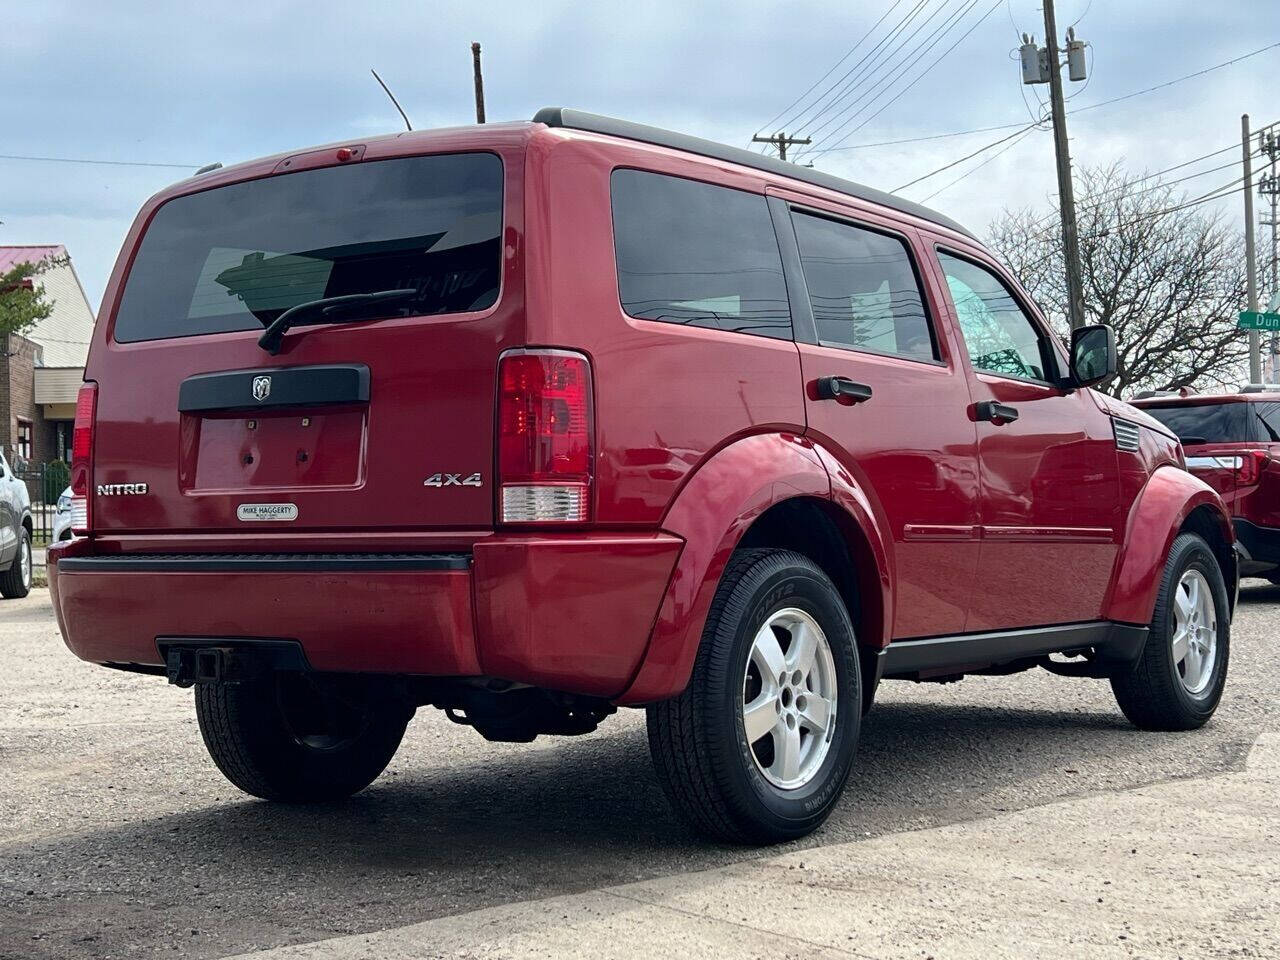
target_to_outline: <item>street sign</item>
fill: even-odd
[[[1253,311],[1240,311],[1237,325],[1239,329],[1250,330],[1280,330],[1280,313]]]

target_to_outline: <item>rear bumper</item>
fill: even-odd
[[[146,554],[120,552],[87,538],[53,546],[49,552],[50,584],[59,625],[68,647],[83,660],[118,665],[161,666],[157,637],[297,640],[309,664],[317,670],[443,676],[484,676],[606,698],[621,694],[638,668],[683,541],[665,534],[599,535],[493,536],[477,540],[468,553]]]
[[[1262,527],[1236,516],[1232,521],[1236,535],[1236,546],[1240,562],[1240,575],[1247,576],[1268,571],[1280,564],[1280,528]]]

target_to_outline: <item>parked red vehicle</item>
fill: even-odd
[[[1008,271],[960,225],[917,205],[827,175],[698,139],[570,110],[545,109],[531,122],[414,133],[308,150],[200,175],[157,194],[138,214],[105,295],[76,412],[73,482],[78,540],[49,550],[54,605],[67,645],[83,659],[193,685],[200,728],[212,758],[235,785],[259,797],[299,802],[345,796],[367,786],[388,763],[415,708],[431,703],[495,741],[588,732],[620,706],[645,706],[657,774],[674,806],[703,832],[735,842],[768,842],[805,835],[829,814],[852,768],[861,717],[882,678],[937,681],[1041,667],[1069,676],[1108,678],[1125,715],[1143,729],[1196,728],[1213,715],[1225,682],[1236,577],[1231,521],[1217,493],[1185,470],[1177,438],[1155,419],[1087,388],[1115,370],[1114,338],[1105,326],[1078,330],[1067,352]]]
[[[1188,469],[1218,491],[1231,515],[1236,535],[1240,575],[1263,577],[1280,584],[1280,465],[1274,461],[1280,456],[1280,393],[1259,388],[1236,394],[1222,395],[1172,394],[1149,396],[1133,402],[1178,435],[1184,447]]]

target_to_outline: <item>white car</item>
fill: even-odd
[[[73,539],[74,535],[71,528],[71,489],[69,485],[58,498],[52,529],[52,538],[54,542]]]

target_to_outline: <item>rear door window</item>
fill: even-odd
[[[618,169],[612,175],[611,189],[615,249],[620,301],[628,316],[783,339],[791,339],[791,319],[780,253],[765,197],[729,188],[630,169]]]
[[[503,176],[501,160],[494,154],[477,153],[400,158],[312,170],[232,184],[171,200],[156,211],[129,274],[113,332],[118,342],[129,342],[263,328],[288,308],[321,298],[394,289],[416,289],[416,296],[387,307],[382,315],[421,315],[485,310],[497,301],[500,280]]]
[[[1144,411],[1170,428],[1184,444],[1254,442],[1255,436],[1249,420],[1248,404],[1240,401],[1191,405],[1160,407],[1142,407]]]
[[[795,211],[793,218],[804,273],[820,344],[930,361],[938,357],[914,267],[904,243],[900,239],[853,225]]]

